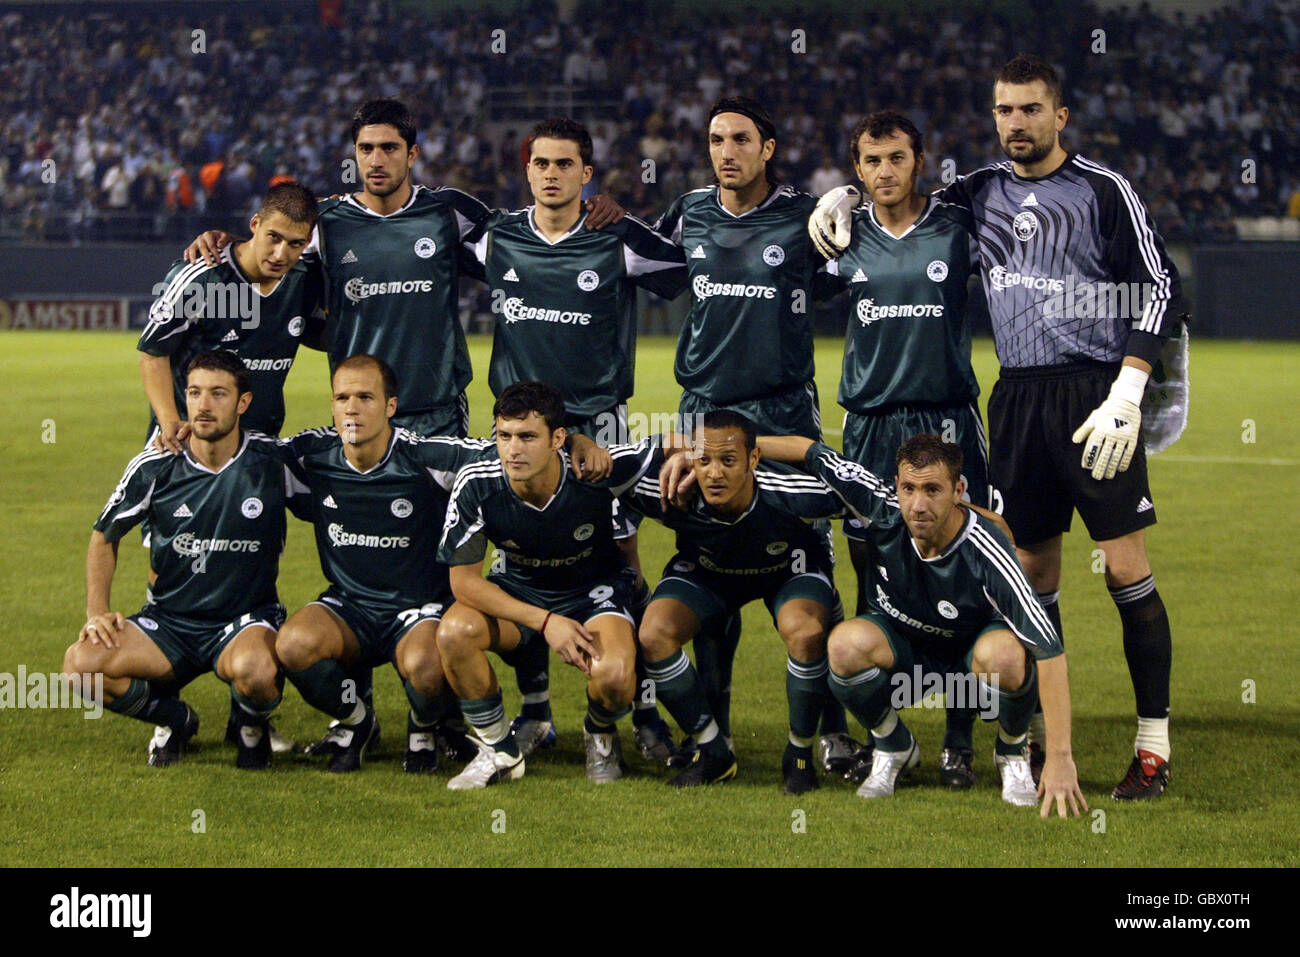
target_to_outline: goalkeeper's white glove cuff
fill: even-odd
[[[1110,390],[1109,398],[1124,400],[1130,402],[1134,405],[1140,407],[1147,382],[1150,374],[1132,366],[1123,366],[1120,371]]]

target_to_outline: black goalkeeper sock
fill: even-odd
[[[1137,583],[1109,590],[1122,621],[1124,651],[1134,689],[1138,716],[1145,718],[1166,718],[1170,711],[1171,635],[1167,612],[1155,586],[1153,576],[1148,576]]]

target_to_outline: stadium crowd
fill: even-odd
[[[269,183],[294,177],[322,195],[358,188],[347,176],[347,121],[361,93],[403,98],[419,118],[422,153],[413,173],[417,182],[458,186],[499,207],[526,203],[521,134],[537,116],[516,121],[508,104],[539,102],[538,116],[561,111],[546,91],[583,96],[574,111],[595,133],[596,189],[607,191],[644,218],[654,218],[674,195],[713,180],[703,140],[708,103],[732,89],[763,96],[779,122],[777,168],[785,180],[816,194],[852,179],[846,141],[855,121],[874,108],[899,107],[930,135],[925,145],[932,188],[946,160],[955,173],[1001,158],[988,119],[988,76],[1016,49],[1034,46],[1064,69],[1067,104],[1077,108],[1064,137],[1068,147],[1128,172],[1167,240],[1233,240],[1233,216],[1300,214],[1300,107],[1286,91],[1300,87],[1300,4],[1250,1],[1198,16],[1127,7],[1099,12],[1089,6],[1051,5],[1049,14],[955,10],[847,24],[832,11],[786,14],[761,22],[736,13],[628,1],[611,17],[605,5],[582,0],[571,23],[561,23],[548,0],[506,17],[490,9],[445,11],[416,20],[391,3],[374,1],[345,7],[346,20],[332,22],[311,4],[207,12],[207,6],[159,19],[60,11],[10,11],[0,19],[0,211],[7,236],[77,240],[190,236],[198,225],[250,214]]]

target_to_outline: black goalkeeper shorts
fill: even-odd
[[[1118,538],[1157,522],[1148,482],[1145,448],[1140,440],[1128,469],[1111,479],[1096,480],[1081,465],[1084,443],[1072,443],[1072,435],[1107,396],[1120,367],[1093,363],[1002,370],[988,401],[991,482],[1004,501],[1003,515],[1020,546],[1035,545],[1070,530],[1073,511],[1077,509],[1094,542]]]

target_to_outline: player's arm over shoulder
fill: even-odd
[[[962,501],[961,506],[975,512],[999,530],[1013,549],[1015,546],[1014,535],[1003,517],[996,512],[969,502]]]

